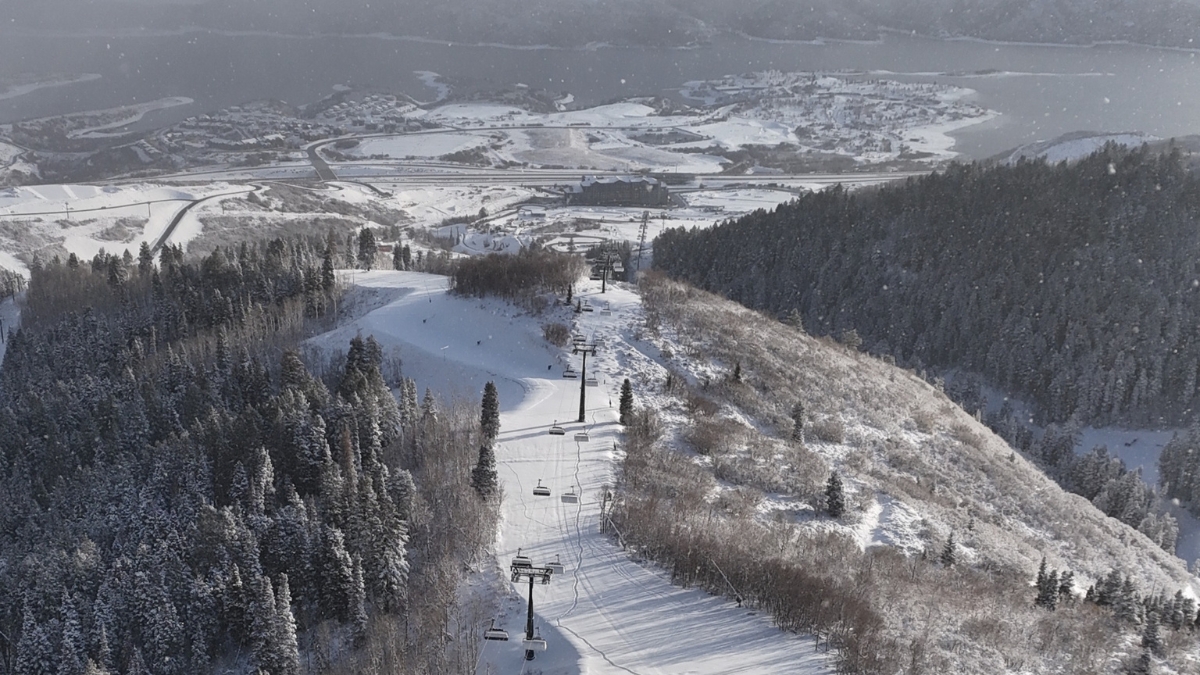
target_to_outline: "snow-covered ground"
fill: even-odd
[[[91,258],[102,249],[115,254],[127,249],[135,254],[143,241],[154,244],[179,211],[193,201],[224,195],[244,194],[255,188],[224,183],[207,183],[191,187],[181,187],[156,184],[139,184],[120,186],[69,185],[41,185],[0,189],[0,266],[16,271],[27,272],[26,264],[34,253],[65,255],[72,252],[84,259]],[[200,233],[199,228],[189,228],[187,217],[172,236],[172,243],[186,243]]]
[[[538,320],[500,302],[463,299],[446,294],[446,278],[401,272],[356,273],[353,284],[386,292],[392,299],[365,316],[313,341],[318,347],[339,348],[355,333],[374,335],[386,351],[399,348],[406,374],[444,394],[476,402],[486,380],[497,382],[502,411],[497,457],[505,496],[495,564],[503,576],[518,548],[540,565],[558,558],[565,570],[548,585],[534,585],[536,624],[549,649],[526,663],[519,639],[524,629],[525,583],[509,586],[497,622],[514,638],[510,642],[479,642],[477,673],[622,673],[674,675],[684,673],[833,673],[830,655],[814,651],[812,640],[778,631],[766,616],[702,592],[674,587],[659,569],[633,562],[611,539],[599,532],[600,509],[605,487],[613,482],[614,448],[618,432],[616,404],[620,378],[633,361],[653,362],[630,337],[638,300],[632,292],[615,287],[603,296],[589,284],[577,294],[598,307],[611,306],[611,314],[581,313],[574,329],[604,345],[587,369],[601,380],[598,387],[587,387],[586,423],[577,423],[580,381],[561,378],[564,367],[577,359],[543,341]],[[535,497],[530,490],[540,481],[552,490],[550,497]],[[563,503],[560,495],[573,488],[580,496],[578,503]],[[548,430],[556,421],[567,429],[565,436],[550,436]],[[587,440],[576,440],[576,434],[586,430]]]
[[[1043,159],[1052,165],[1064,161],[1073,161],[1081,159],[1097,151],[1109,143],[1131,147],[1138,147],[1144,143],[1161,140],[1157,137],[1140,132],[1124,133],[1103,133],[1077,132],[1046,141],[1040,141],[1018,147],[1006,156],[1003,162],[1010,164],[1016,163],[1019,159]]]
[[[951,131],[990,119],[995,114],[966,101],[972,90],[946,86],[878,81],[857,81],[825,74],[768,72],[684,84],[683,94],[704,107],[669,112],[653,106],[654,100],[637,98],[578,110],[566,110],[565,98],[555,102],[555,112],[536,112],[514,105],[491,102],[459,102],[403,112],[403,117],[445,128],[441,131],[369,139],[347,153],[353,156],[436,157],[467,148],[486,146],[495,160],[542,166],[559,166],[629,171],[644,170],[718,174],[731,162],[719,154],[752,148],[786,148],[793,152],[840,155],[873,162],[922,158],[936,161],[953,157]],[[488,129],[488,136],[470,134],[471,129]]]

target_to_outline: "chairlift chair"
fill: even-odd
[[[564,566],[560,561],[558,553],[557,553],[553,562],[546,563],[545,566],[548,569],[554,574],[563,574],[564,570]]]
[[[585,380],[585,385],[589,387],[598,387],[598,379],[594,376],[588,376]]]
[[[533,494],[536,496],[550,496],[551,492],[550,488],[542,485],[543,484],[539,478],[538,485],[533,488]]]
[[[558,435],[560,436],[565,435],[565,430],[562,426],[558,425],[556,420],[549,430],[549,435]]]
[[[579,375],[577,371],[572,368],[568,367],[563,373],[562,377],[566,379],[578,379]]]
[[[602,274],[596,272],[592,272],[589,276],[590,280],[602,280]]]
[[[561,502],[566,503],[575,504],[579,502],[579,497],[575,490],[573,485],[570,490],[566,492],[561,495]]]
[[[585,430],[574,433],[574,440],[577,442],[586,442],[590,440],[588,432]]]
[[[522,647],[527,651],[547,651],[547,644],[545,640],[540,637],[540,631],[536,631],[532,639],[522,639]]]
[[[511,563],[511,567],[516,568],[532,568],[532,561],[530,557],[521,554],[521,550],[519,547],[517,555],[513,559]]]
[[[575,334],[572,338],[572,343],[576,345],[586,343],[586,337],[580,334]]]
[[[592,312],[594,311],[594,307],[589,304],[585,303],[586,304],[583,304],[581,308],[583,312]]]
[[[509,634],[503,629],[495,627],[495,619],[492,619],[490,628],[485,630],[484,635],[484,640],[507,641],[509,640]]]

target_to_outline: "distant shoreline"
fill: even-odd
[[[201,26],[186,26],[172,29],[130,30],[62,30],[32,29],[14,30],[0,28],[0,36],[33,36],[71,38],[111,38],[115,39],[167,37],[208,34],[226,37],[260,37],[302,40],[327,39],[349,39],[412,42],[478,48],[492,48],[522,51],[556,51],[585,52],[606,49],[696,49],[711,44],[711,40],[674,44],[623,44],[606,41],[595,41],[576,46],[548,44],[522,44],[486,41],[473,42],[427,36],[396,34],[380,31],[365,33],[295,33],[258,30],[238,30],[210,28]],[[1077,49],[1095,49],[1107,47],[1129,47],[1187,53],[1200,53],[1200,47],[1186,47],[1137,42],[1128,40],[1101,40],[1086,42],[1035,42],[1000,40],[970,36],[937,36],[881,27],[877,39],[862,39],[819,36],[805,39],[774,38],[749,34],[739,30],[721,30],[718,34],[766,44],[817,46],[837,44],[883,45],[885,35],[939,42],[969,42],[996,46]]]
[[[0,84],[6,87],[0,91],[0,100],[7,100],[28,94],[41,89],[63,86],[102,79],[100,74],[84,74],[78,76],[44,79],[23,84],[8,85]]]

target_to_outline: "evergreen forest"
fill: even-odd
[[[478,407],[446,406],[398,375],[385,382],[383,354],[372,338],[355,337],[340,356],[307,365],[297,349],[302,338],[330,325],[343,293],[334,273],[335,244],[316,240],[273,240],[185,260],[180,248],[164,248],[157,260],[144,245],[139,257],[106,255],[34,265],[19,332],[9,332],[0,383],[0,672],[20,674],[263,672],[449,672],[454,655],[445,646],[456,587],[464,562],[479,554],[495,529],[496,502],[471,490],[471,469],[482,441]]]
[[[1026,160],[1011,166],[959,165],[896,185],[851,193],[841,187],[801,197],[770,212],[761,211],[706,229],[668,229],[654,241],[654,265],[668,274],[799,325],[811,333],[837,335],[912,368],[976,373],[997,389],[1033,404],[1040,421],[1140,425],[1177,423],[1192,416],[1197,403],[1200,348],[1200,178],[1188,171],[1175,150],[1160,153],[1111,145],[1073,164]]]

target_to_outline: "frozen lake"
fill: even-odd
[[[635,95],[675,95],[685,81],[760,70],[854,70],[866,77],[950,83],[978,90],[978,102],[1003,114],[995,120],[957,133],[960,151],[979,158],[1024,143],[1078,130],[1107,131],[1138,130],[1165,137],[1200,132],[1200,70],[1196,53],[1123,45],[1080,47],[1002,45],[969,41],[944,41],[888,35],[876,43],[776,43],[731,37],[697,48],[524,49],[426,42],[382,36],[342,37],[306,37],[193,33],[124,36],[0,33],[0,78],[21,74],[99,74],[103,77],[0,100],[0,122],[125,105],[171,96],[192,97],[194,104],[148,114],[142,125],[153,126],[210,110],[266,97],[301,104],[329,95],[337,84],[406,92],[421,100],[434,94],[415,71],[437,71],[459,91],[497,89],[519,83],[570,93],[582,106]]]

